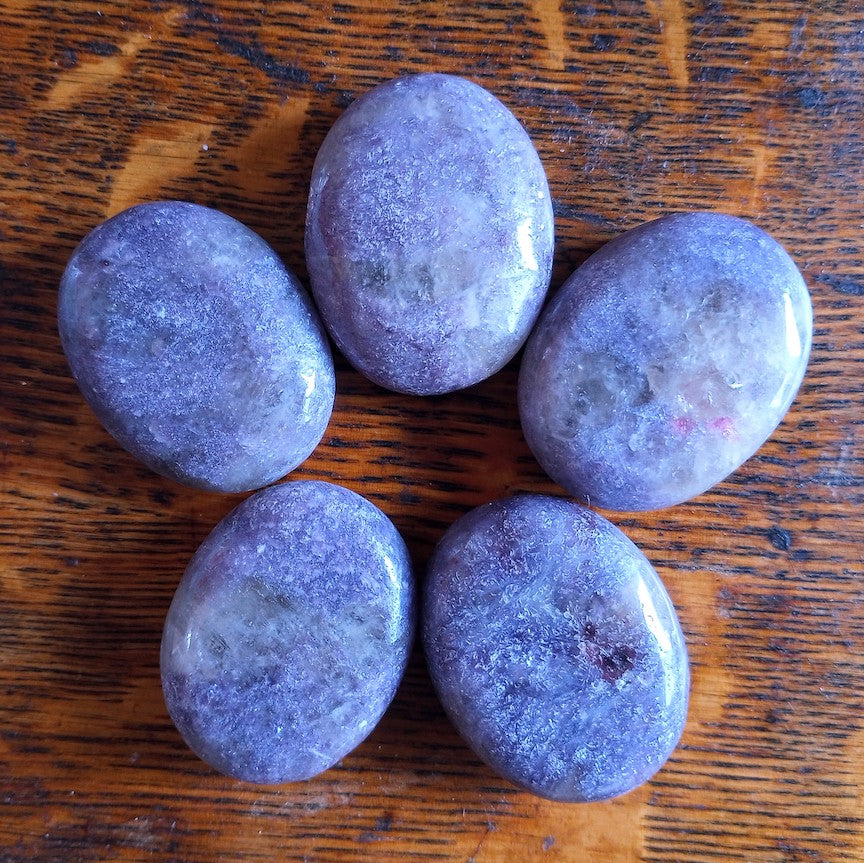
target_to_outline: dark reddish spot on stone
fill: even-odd
[[[634,667],[636,656],[636,651],[628,645],[621,645],[610,651],[604,651],[599,654],[600,658],[599,664],[604,678],[607,682],[613,682],[617,680],[625,673]]]

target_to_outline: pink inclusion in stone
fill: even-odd
[[[546,307],[526,346],[519,381],[519,407],[524,436],[543,469],[570,493],[601,507],[620,510],[646,510],[670,506],[702,493],[734,471],[764,443],[786,413],[800,385],[808,358],[812,335],[812,307],[804,279],[783,247],[763,231],[742,219],[710,213],[668,216],[625,233],[596,252],[571,276]]]

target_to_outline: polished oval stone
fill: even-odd
[[[118,442],[157,472],[198,489],[231,492],[255,489],[281,477],[308,457],[325,432],[334,401],[335,377],[326,337],[306,292],[262,238],[236,220],[218,211],[184,202],[166,201],[139,205],[117,215],[92,231],[73,252],[60,285],[58,313],[61,340],[76,381],[97,417]]]
[[[553,215],[545,173],[529,137],[511,112],[486,90],[460,77],[438,74],[423,74],[393,80],[372,90],[350,106],[329,131],[313,169],[306,227],[306,254],[313,294],[332,337],[351,363],[374,382],[396,391],[418,394],[444,393],[471,385],[499,370],[519,349],[534,322],[548,286],[552,263]]]
[[[589,258],[568,280],[546,308],[526,347],[519,379],[519,407],[525,438],[544,470],[570,493],[601,507],[620,510],[646,510],[670,506],[700,494],[732,473],[764,443],[786,413],[802,380],[812,339],[812,309],[805,281],[789,256],[773,238],[747,221],[720,214],[698,213],[669,216],[643,225],[615,239]]]
[[[689,668],[685,644],[675,611],[657,574],[636,546],[608,521],[570,501],[539,495],[518,495],[472,510],[446,532],[431,560],[424,592],[424,639],[430,674],[448,715],[476,753],[503,777],[541,796],[564,801],[599,801],[630,791],[655,773],[674,749],[685,723],[689,685]]]
[[[407,660],[414,629],[414,591],[409,557],[404,542],[389,519],[369,501],[342,487],[324,482],[302,481],[273,486],[249,498],[220,522],[195,554],[178,587],[165,622],[161,652],[162,683],[169,714],[189,746],[215,769],[236,778],[259,783],[278,783],[306,779],[324,771],[346,755],[371,732],[394,696]]]

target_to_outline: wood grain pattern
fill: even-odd
[[[862,252],[864,12],[845,0],[577,0],[326,2],[0,0],[0,774],[0,861],[326,861],[371,860],[829,863],[864,860],[864,465],[861,441],[864,338],[864,256]],[[760,453],[726,482],[686,505],[656,513],[612,516],[656,565],[679,609],[694,663],[691,712],[681,747],[653,782],[615,802],[579,806],[548,803],[516,790],[484,768],[459,740],[435,700],[418,651],[389,714],[367,741],[335,769],[305,784],[260,789],[217,776],[186,749],[164,710],[157,672],[161,624],[175,585],[195,547],[238,499],[190,491],[152,474],[115,445],[94,419],[70,378],[57,338],[54,308],[60,274],[75,243],[100,220],[140,200],[173,196],[221,208],[258,230],[302,277],[305,198],[313,158],[330,124],[355,95],[392,75],[421,70],[452,71],[484,84],[514,110],[532,134],[548,172],[557,212],[555,287],[603,241],[644,220],[683,208],[721,210],[752,218],[786,244],[811,285],[816,313],[815,346],[807,377],[790,415]],[[521,436],[515,405],[516,364],[467,392],[427,399],[390,395],[339,362],[337,407],[323,444],[294,476],[330,478],[372,498],[392,517],[407,538],[420,570],[443,529],[468,508],[518,489],[558,493],[532,459]]]

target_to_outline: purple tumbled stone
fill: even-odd
[[[548,496],[518,495],[474,509],[454,524],[442,538],[430,562],[424,595],[424,641],[430,673],[440,697],[455,726],[482,759],[507,779],[541,796],[564,801],[599,801],[627,792],[648,779],[662,766],[678,742],[685,722],[689,687],[689,668],[685,644],[674,608],[657,574],[637,547],[606,519],[569,501]]]
[[[805,281],[787,253],[770,235],[744,220],[722,214],[698,213],[669,216],[643,225],[615,239],[589,258],[569,279],[545,309],[526,347],[519,382],[519,408],[526,440],[545,471],[571,493],[602,507],[621,510],[646,510],[669,506],[700,494],[733,472],[763,444],[788,410],[803,377],[812,339],[812,308]]]
[[[75,379],[97,417],[116,440],[155,471],[196,488],[233,493],[258,488],[283,476],[308,457],[323,435],[334,404],[335,377],[327,339],[305,290],[261,237],[236,220],[220,212],[190,203],[167,201],[139,205],[120,213],[95,229],[76,247],[62,278],[57,312],[61,339]]]
[[[250,497],[221,521],[197,551],[180,582],[166,619],[161,647],[161,670],[164,695],[171,718],[190,747],[208,764],[227,775],[257,783],[277,783],[307,779],[336,764],[371,732],[394,696],[407,660],[414,629],[414,590],[409,557],[403,540],[389,519],[369,501],[340,486],[314,480],[275,485]]]
[[[306,227],[306,254],[312,290],[330,334],[351,363],[374,382],[397,391],[416,394],[442,393],[470,386],[498,370],[519,350],[536,318],[550,280],[554,228],[551,200],[544,171],[530,138],[512,113],[485,89],[462,78],[440,74],[420,74],[390,81],[363,95],[336,121],[323,143],[313,169]]]

